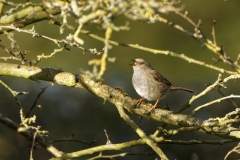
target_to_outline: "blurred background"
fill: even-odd
[[[41,105],[42,109],[35,108],[30,115],[37,115],[36,126],[40,125],[41,129],[49,131],[48,141],[69,138],[72,134],[76,140],[89,141],[97,140],[94,146],[106,144],[106,137],[104,133],[105,128],[112,143],[119,143],[139,139],[135,132],[120,118],[115,106],[109,103],[104,104],[103,100],[84,90],[55,85],[49,87],[40,98],[37,104]],[[133,88],[131,80],[133,69],[129,64],[133,62],[129,59],[142,58],[146,60],[173,84],[194,90],[198,94],[209,84],[217,80],[218,72],[202,66],[195,65],[174,57],[151,53],[131,48],[114,46],[109,51],[109,57],[116,57],[116,63],[107,62],[107,69],[103,77],[104,83],[112,87],[122,87],[129,96],[136,99],[140,98]],[[121,16],[114,19],[115,25],[123,25],[129,21],[131,30],[127,31],[113,32],[111,39],[119,42],[137,44],[155,49],[172,51],[211,64],[215,63],[211,58],[219,58],[206,48],[202,48],[200,44],[188,35],[160,22],[149,24],[145,22],[133,21]],[[223,45],[228,56],[235,60],[239,53],[240,34],[239,29],[240,1],[231,1],[227,2],[216,0],[209,1],[205,0],[200,1],[182,0],[185,10],[189,12],[189,17],[196,22],[201,18],[202,24],[201,29],[208,38],[212,40],[211,29],[212,20],[216,20],[216,36],[218,46]],[[160,144],[161,148],[170,159],[190,160],[192,154],[197,154],[200,160],[223,159],[227,152],[237,145],[237,142],[223,145],[180,145]],[[92,71],[92,66],[87,65],[89,60],[102,57],[88,53],[83,55],[81,50],[74,48],[70,50],[57,53],[54,58],[46,59],[37,64],[38,67],[58,69],[74,73],[80,73],[80,69]],[[22,136],[0,123],[0,159],[6,160],[21,159],[29,159],[29,142]],[[1,76],[1,80],[14,90],[29,92],[27,95],[19,96],[25,112],[29,110],[38,94],[48,83],[43,81],[39,84],[33,81],[20,78]],[[57,46],[53,43],[40,38],[33,38],[27,34],[14,32],[17,41],[21,51],[28,50],[27,58],[36,60],[36,55],[52,53]],[[20,124],[19,109],[13,97],[6,88],[0,85],[0,113]],[[201,119],[220,117],[235,109],[229,102],[225,101],[219,104],[212,105],[200,111],[194,116]],[[134,155],[128,155],[117,159],[129,160],[146,159],[153,159],[157,157],[155,153],[147,155],[152,149],[147,146],[138,146],[118,151],[105,152],[102,154],[114,154],[128,151]],[[167,104],[174,111],[181,107],[193,96],[186,92],[177,91],[169,95],[159,103],[158,107],[163,108]],[[59,27],[50,25],[47,20],[34,24],[37,33],[58,39],[64,39],[71,31],[66,29],[63,35],[59,35]],[[184,140],[215,140],[220,138],[194,132],[183,132],[169,139]],[[141,128],[149,135],[153,133],[162,124],[151,120],[143,119],[141,124],[137,115],[130,115]],[[91,147],[85,144],[73,142],[59,142],[52,145],[64,152],[71,152]],[[213,91],[206,96],[196,101],[184,114],[188,114],[198,106],[221,97],[217,91]],[[194,28],[183,19],[174,13],[169,13],[162,16],[173,22],[182,26],[192,32]],[[79,35],[85,42],[83,47],[102,49],[105,44],[85,35]],[[222,89],[224,95],[239,94],[239,85],[237,81],[228,81],[226,89]],[[52,157],[45,149],[40,147],[33,151],[35,160],[48,159]],[[103,37],[106,32],[94,24],[88,24],[82,28]],[[9,47],[10,43],[5,36],[1,34],[2,44]],[[232,71],[230,66],[220,62],[215,65]],[[232,154],[230,160],[240,156],[236,154]],[[79,159],[86,159],[97,154],[93,154]],[[7,56],[1,49],[0,56]],[[240,100],[234,100],[239,105]],[[68,20],[74,25],[74,21]],[[228,74],[223,74],[224,78]],[[25,28],[31,28],[31,25]]]

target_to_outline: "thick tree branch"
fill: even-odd
[[[78,88],[82,88],[87,90],[93,94],[111,103],[115,104],[125,102],[123,107],[129,111],[130,113],[134,113],[146,118],[150,118],[154,120],[178,126],[193,126],[201,124],[203,120],[196,119],[192,117],[185,115],[180,115],[174,114],[170,111],[160,109],[156,109],[154,113],[149,115],[148,112],[152,105],[143,103],[142,102],[141,107],[135,108],[135,102],[132,98],[127,96],[121,89],[116,88],[112,88],[99,82],[95,82],[88,77],[90,76],[80,74],[80,75],[62,71],[60,70],[56,70],[49,68],[42,69],[38,67],[13,64],[3,63],[0,62],[0,75],[4,76],[12,76],[19,77],[36,81],[42,80],[56,83],[60,85]]]
[[[154,113],[149,115],[148,112],[152,105],[143,103],[137,109],[134,105],[136,101],[126,95],[121,89],[115,88],[110,87],[99,82],[95,82],[88,77],[90,76],[80,74],[80,75],[53,69],[49,68],[42,69],[38,67],[12,64],[4,63],[0,63],[0,75],[11,76],[19,77],[36,81],[42,80],[56,83],[60,85],[68,86],[78,88],[83,88],[87,90],[93,94],[109,102],[114,104],[115,106],[120,103],[124,102],[123,107],[131,113],[137,114],[143,117],[157,121],[177,126],[185,126],[187,127],[200,126],[199,132],[200,131],[230,139],[240,140],[240,138],[238,135],[239,129],[227,126],[221,126],[222,124],[216,120],[212,121],[203,121],[187,115],[175,114],[170,111],[160,109],[156,109]],[[238,121],[234,121],[234,123],[239,123]],[[239,77],[237,75],[233,78]]]
[[[162,160],[168,160],[167,156],[164,153],[161,149],[157,144],[156,142],[155,142],[146,135],[143,130],[138,127],[135,122],[131,119],[130,118],[124,111],[123,107],[122,106],[124,105],[124,101],[123,103],[118,103],[116,106],[121,117],[122,118],[128,123],[126,124],[129,124],[134,131],[140,136],[142,140],[152,148],[159,156]]]
[[[39,21],[45,20],[49,18],[49,15],[55,15],[60,13],[62,11],[58,8],[48,9],[43,7],[39,5],[40,6],[30,6],[19,11],[10,15],[5,15],[0,18],[0,25],[7,25],[14,24],[15,27],[20,27],[18,28],[24,27],[31,24],[35,23]],[[5,29],[8,31],[13,30],[11,29]],[[2,32],[1,30],[0,35]]]

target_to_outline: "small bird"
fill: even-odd
[[[157,101],[151,109],[150,112],[151,114],[155,109],[159,101],[164,98],[167,94],[173,91],[180,90],[187,91],[193,93],[193,90],[188,89],[180,87],[174,86],[164,77],[162,75],[152,68],[150,64],[143,59],[138,58],[138,59],[131,60],[135,63],[132,64],[134,72],[133,71],[132,82],[133,86],[136,91],[142,98],[138,100],[136,104],[140,104],[145,98],[149,101]]]

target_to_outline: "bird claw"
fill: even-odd
[[[157,107],[157,105],[160,100],[159,98],[151,109],[149,113],[149,115],[154,112]]]
[[[136,109],[138,105],[140,105],[145,98],[142,98],[138,100],[137,101],[135,105],[135,107]]]
[[[154,112],[157,107],[158,106],[153,106],[149,112],[148,113],[149,115],[153,113],[154,113]]]

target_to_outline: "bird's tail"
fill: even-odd
[[[171,86],[170,90],[173,91],[180,90],[187,91],[193,93],[194,91],[189,89],[175,86]]]

